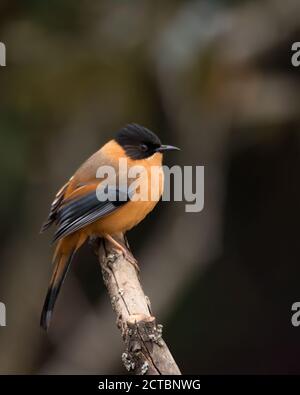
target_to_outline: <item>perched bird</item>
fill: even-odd
[[[56,299],[75,253],[88,238],[96,236],[108,240],[135,265],[135,260],[125,244],[120,242],[120,236],[125,237],[125,233],[143,220],[146,215],[155,207],[163,192],[163,180],[161,176],[156,184],[150,183],[150,177],[142,178],[143,182],[148,183],[149,195],[154,187],[156,199],[137,200],[133,199],[135,191],[129,191],[133,181],[126,173],[127,186],[120,183],[109,185],[105,188],[105,199],[100,199],[97,190],[105,180],[97,177],[97,170],[104,166],[112,166],[117,176],[121,176],[119,167],[120,159],[125,160],[127,167],[125,171],[129,171],[135,165],[141,166],[144,171],[144,175],[148,176],[153,165],[161,168],[164,151],[178,150],[178,148],[170,145],[162,145],[160,139],[151,131],[144,127],[134,124],[129,124],[118,132],[115,138],[108,142],[81,165],[75,173],[69,180],[58,192],[51,206],[50,212],[46,222],[42,226],[41,232],[45,231],[54,223],[58,226],[54,239],[57,243],[53,259],[54,269],[42,311],[40,324],[46,331],[49,326]],[[111,194],[114,198],[110,199]]]

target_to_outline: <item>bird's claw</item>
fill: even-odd
[[[122,251],[123,253],[124,258],[133,265],[138,274],[140,271],[140,269],[138,265],[138,262],[130,251],[126,249],[127,250]]]

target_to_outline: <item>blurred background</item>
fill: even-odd
[[[99,265],[89,246],[82,248],[76,258],[59,297],[50,331],[47,335],[39,327],[39,318],[52,268],[52,231],[39,236],[39,230],[55,193],[81,163],[128,122],[136,122],[154,130],[164,142],[182,147],[182,152],[168,155],[166,164],[205,165],[205,207],[201,213],[186,213],[183,202],[161,202],[143,224],[129,234],[129,241],[141,267],[141,279],[158,321],[164,325],[164,337],[183,373],[213,374],[254,373],[299,373],[300,329],[291,325],[291,305],[300,299],[299,186],[300,142],[300,69],[291,65],[291,43],[300,40],[300,2],[296,0],[246,0],[76,1],[0,0],[0,39],[7,47],[7,67],[0,67],[1,194],[0,199],[0,299],[7,307],[7,326],[0,328],[0,373],[122,374],[121,354],[124,349],[102,280]]]

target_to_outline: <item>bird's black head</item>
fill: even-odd
[[[162,145],[160,140],[155,133],[144,127],[136,124],[129,124],[118,132],[115,140],[125,151],[128,156],[132,159],[136,160],[148,158],[157,152],[161,152],[169,150],[178,150],[178,148],[172,146]]]

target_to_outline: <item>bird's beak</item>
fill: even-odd
[[[174,146],[168,145],[162,145],[156,149],[156,152],[162,152],[169,151],[180,150],[180,148]]]

